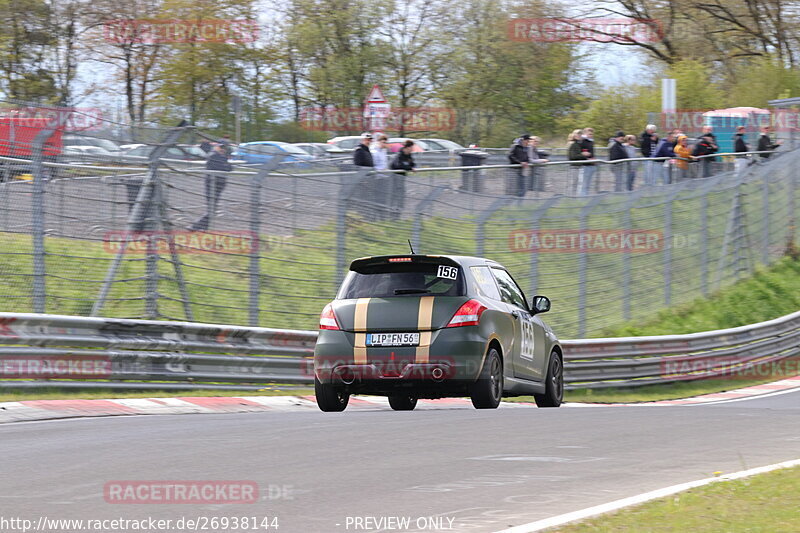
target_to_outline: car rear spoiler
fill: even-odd
[[[446,256],[427,255],[415,254],[406,254],[402,255],[397,255],[377,256],[360,258],[353,261],[350,266],[350,270],[362,273],[375,267],[393,263],[410,263],[439,264],[459,267],[461,265],[451,258]]]

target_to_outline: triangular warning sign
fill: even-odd
[[[386,103],[386,100],[379,86],[376,83],[372,88],[366,100],[367,103]]]

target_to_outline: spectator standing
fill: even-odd
[[[204,231],[208,229],[212,218],[217,208],[218,201],[226,185],[227,177],[218,173],[221,172],[230,172],[232,167],[228,160],[228,155],[223,145],[219,144],[215,145],[206,162],[206,169],[210,171],[216,171],[212,174],[206,174],[205,179],[205,193],[207,204],[207,213],[190,226],[190,229],[194,231]]]
[[[676,140],[677,130],[671,130],[666,139],[661,139],[658,143],[652,155],[653,158],[672,158],[676,157],[674,150]],[[656,164],[657,164],[655,174],[660,174],[660,178],[661,184],[667,184],[671,183],[670,166],[670,160],[665,160],[663,161],[657,161]]]
[[[627,157],[629,159],[633,159],[638,157],[636,146],[637,137],[633,135],[627,135],[623,144],[625,148]],[[638,162],[636,161],[630,161],[626,163],[627,170],[627,190],[632,192],[637,172]]]
[[[527,134],[523,134],[512,147],[508,156],[509,162],[513,165],[520,165],[511,177],[511,179],[516,178],[514,181],[510,181],[507,187],[506,193],[520,197],[524,197],[527,189],[526,182],[527,174],[527,170],[529,166],[529,147],[531,135]]]
[[[745,126],[738,126],[736,129],[736,133],[733,138],[734,142],[734,152],[737,153],[750,152],[749,147],[745,140],[746,131]],[[744,155],[736,156],[735,161],[735,172],[740,172],[747,164],[748,156]]]
[[[209,139],[203,139],[203,141],[199,144],[199,148],[205,152],[207,154],[209,154],[212,150],[212,144],[207,140]]]
[[[773,151],[779,147],[783,142],[779,140],[773,143],[770,137],[771,130],[771,126],[763,126],[761,129],[761,135],[760,135],[757,147],[757,151]],[[773,154],[767,153],[763,154],[759,154],[762,159],[767,159]]]
[[[583,131],[580,142],[581,155],[587,160],[594,160],[594,129],[587,126]],[[596,171],[596,165],[592,163],[583,165],[581,176],[581,196],[589,195],[592,180]]]
[[[628,158],[628,154],[623,143],[624,143],[626,136],[623,131],[618,131],[612,140],[612,143],[609,149],[609,161],[614,161],[623,160]],[[615,192],[623,192],[625,185],[625,169],[626,163],[617,163],[612,165],[612,172],[615,178]]]
[[[387,170],[389,165],[388,154],[388,149],[387,145],[388,139],[385,135],[381,135],[376,143],[372,145],[370,150],[372,155],[374,167],[376,171]]]
[[[406,140],[400,150],[391,162],[391,169],[396,170],[401,170],[402,172],[393,173],[392,178],[392,214],[394,218],[398,218],[404,206],[405,193],[406,189],[405,184],[406,176],[407,172],[415,172],[416,164],[413,158],[414,141],[410,140]]]
[[[532,135],[529,141],[528,151],[529,165],[540,164],[549,162],[549,153],[539,150],[540,137]],[[540,192],[544,191],[544,181],[543,168],[535,166],[530,166],[530,180],[528,180],[528,190]]]
[[[567,144],[568,160],[573,161],[581,161],[586,159],[581,153],[581,140],[582,130],[576,129],[569,134],[567,138]],[[579,193],[581,170],[582,165],[578,164],[571,165],[574,177],[576,195]]]
[[[688,137],[682,133],[677,136],[677,141],[674,150],[675,154],[679,159],[676,160],[675,165],[678,170],[680,179],[684,180],[690,177],[689,169],[690,171],[689,161],[694,159],[692,156],[692,149],[688,144]]]
[[[657,129],[654,124],[648,124],[640,137],[640,147],[642,156],[646,158],[652,158],[659,139],[656,133]],[[655,185],[657,162],[653,161],[647,161],[644,165],[644,179],[646,185]]]
[[[361,137],[361,141],[354,151],[353,156],[353,164],[358,167],[374,168],[374,162],[372,154],[370,150],[370,145],[372,141],[372,135],[368,133],[364,133]]]
[[[231,139],[229,135],[223,135],[222,139],[221,139],[219,144],[222,146],[227,157],[230,157],[233,152],[233,148]]]
[[[699,138],[692,151],[692,155],[699,158],[701,162],[702,173],[702,177],[711,177],[711,164],[714,157],[708,157],[718,151],[717,146],[711,135],[704,135]]]

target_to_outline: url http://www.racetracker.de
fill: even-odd
[[[136,519],[126,518],[98,519],[63,519],[40,516],[33,519],[20,517],[0,517],[0,532],[24,532],[55,533],[85,531],[101,531],[105,533],[152,532],[165,531],[172,532],[195,531],[232,531],[269,531],[278,530],[280,523],[276,516],[264,516],[250,515],[248,516],[204,516],[182,517],[174,519],[161,519],[146,517]]]

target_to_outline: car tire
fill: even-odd
[[[326,412],[339,412],[344,411],[348,404],[350,395],[330,384],[322,384],[315,376],[315,393],[317,404],[321,411]]]
[[[417,403],[417,398],[409,395],[404,394],[402,395],[392,395],[388,396],[388,400],[389,404],[393,410],[398,411],[408,411],[412,410],[416,407]]]
[[[480,376],[476,382],[471,385],[470,390],[470,395],[473,406],[477,409],[494,409],[498,407],[502,399],[503,391],[503,364],[497,348],[490,348],[488,353]]]
[[[548,407],[559,407],[563,401],[564,384],[563,379],[563,367],[562,358],[557,352],[553,351],[550,355],[550,359],[546,379],[546,388],[544,394],[535,394],[534,397],[537,406],[541,408]]]

